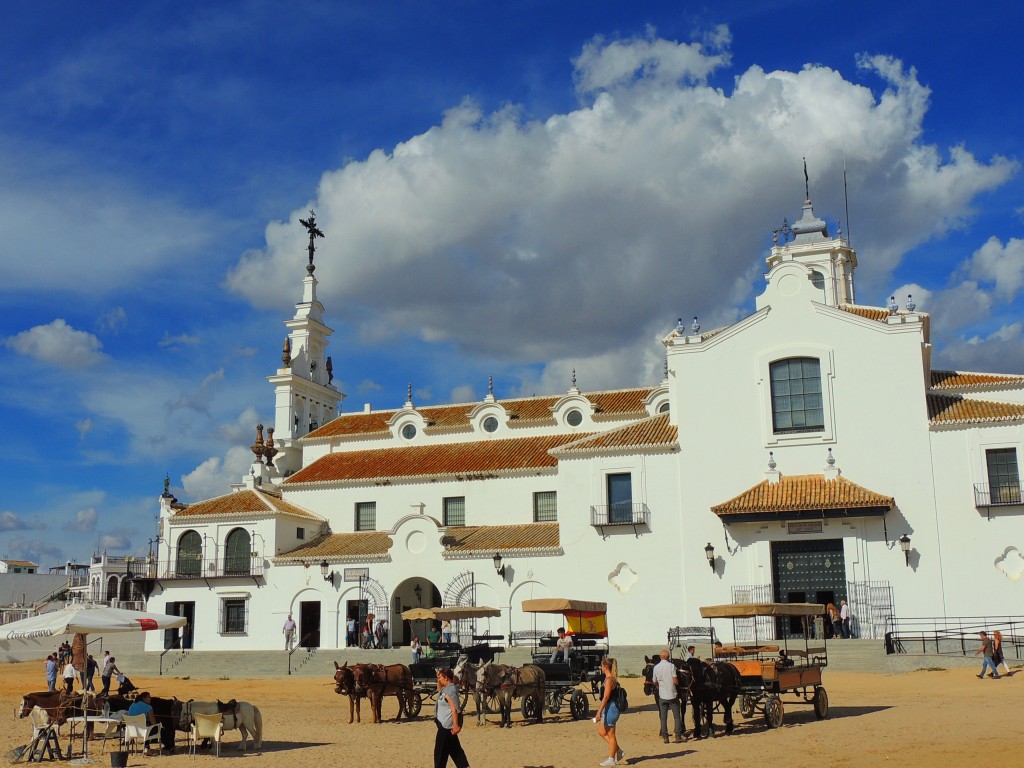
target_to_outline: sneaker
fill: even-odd
[[[984,679],[984,674],[980,674],[976,676],[980,679]]]
[[[1001,677],[1001,675],[991,675],[992,679],[1000,679]]]
[[[616,766],[617,762],[614,758],[610,757],[598,764],[601,766]]]
[[[619,762],[623,761],[625,755],[624,751],[620,748],[621,749],[617,749],[616,756],[616,761]]]

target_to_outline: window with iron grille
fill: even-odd
[[[621,523],[630,523],[633,519],[633,505],[631,477],[630,473],[607,474],[608,522],[612,524]]]
[[[1016,448],[986,449],[986,458],[991,498],[994,503],[1019,503],[1021,499],[1021,489],[1016,450]]]
[[[371,531],[376,530],[376,502],[360,502],[355,504],[355,531]]]
[[[790,358],[770,363],[770,369],[773,427],[775,433],[824,431],[824,411],[821,386],[820,361],[814,358]]]
[[[533,514],[534,522],[553,522],[557,521],[557,494],[554,490],[545,492],[535,492],[533,495]]]
[[[251,540],[249,532],[241,528],[237,528],[230,532],[226,538],[225,549],[224,575],[248,575],[251,571]]]
[[[221,634],[246,634],[248,614],[247,607],[247,598],[226,598],[221,601]]]
[[[191,530],[186,532],[179,538],[175,564],[176,570],[176,575],[180,577],[198,577],[200,573],[200,565],[202,554],[202,538],[198,532]]]
[[[443,526],[465,526],[465,497],[449,497],[443,499]]]

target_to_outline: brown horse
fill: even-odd
[[[399,711],[396,720],[404,716],[411,717],[407,701],[414,693],[413,688],[414,684],[411,672],[407,666],[400,664],[385,665],[375,664],[357,664],[352,667],[353,675],[353,689],[357,695],[366,695],[369,699],[374,723],[382,722],[381,711],[382,701],[385,696],[395,696],[399,703]]]
[[[347,695],[349,700],[350,714],[349,725],[355,718],[355,722],[361,722],[360,714],[361,700],[365,697],[365,693],[361,695],[355,691],[355,681],[354,668],[349,667],[347,661],[340,667],[335,660],[334,664],[336,671],[334,677],[336,694]]]
[[[525,665],[520,668],[488,662],[479,667],[477,687],[482,696],[484,702],[490,702],[488,709],[495,703],[499,708],[502,716],[498,727],[511,727],[511,710],[513,698],[523,698],[522,707],[524,719],[533,719],[538,723],[542,721],[546,690],[546,677],[543,669],[535,665]]]
[[[19,719],[27,717],[34,706],[38,706],[45,711],[52,721],[62,725],[68,717],[83,716],[83,705],[88,711],[88,716],[101,716],[105,703],[109,704],[111,711],[125,710],[131,705],[131,701],[117,696],[103,697],[89,693],[85,694],[77,693],[69,695],[62,690],[32,692],[24,694],[18,712]]]

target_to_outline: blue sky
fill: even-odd
[[[803,193],[802,156],[808,160],[816,213],[849,232],[859,253],[858,302],[877,306],[912,292],[921,310],[932,312],[935,366],[1024,373],[1022,187],[1024,104],[1017,51],[1023,13],[1012,4],[923,3],[743,2],[510,2],[498,3],[43,2],[10,6],[0,36],[4,55],[0,70],[0,266],[0,422],[4,427],[8,476],[0,496],[0,556],[33,559],[46,567],[96,551],[145,551],[165,473],[179,498],[192,501],[221,493],[246,471],[255,424],[272,416],[271,374],[304,276],[303,231],[296,220],[313,206],[326,236],[318,256],[320,295],[335,333],[330,350],[348,409],[399,407],[411,381],[418,405],[480,399],[492,374],[499,397],[563,391],[573,368],[584,391],[657,382],[663,359],[657,340],[679,317],[699,316],[705,329],[730,322],[751,311],[772,227],[798,215]],[[846,222],[842,186],[845,156],[851,221]]]

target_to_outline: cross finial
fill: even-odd
[[[307,229],[309,236],[309,243],[307,247],[309,262],[307,266],[307,273],[311,276],[316,269],[313,262],[315,250],[315,237],[323,238],[324,234],[316,225],[315,213],[311,208],[309,218],[305,220],[300,219],[300,223]]]
[[[810,201],[809,188],[809,177],[807,167],[806,156],[803,159],[803,167],[805,179],[805,196],[806,200]]]
[[[577,384],[576,373],[575,368],[572,369],[571,380],[571,384],[573,388],[577,388]]]

